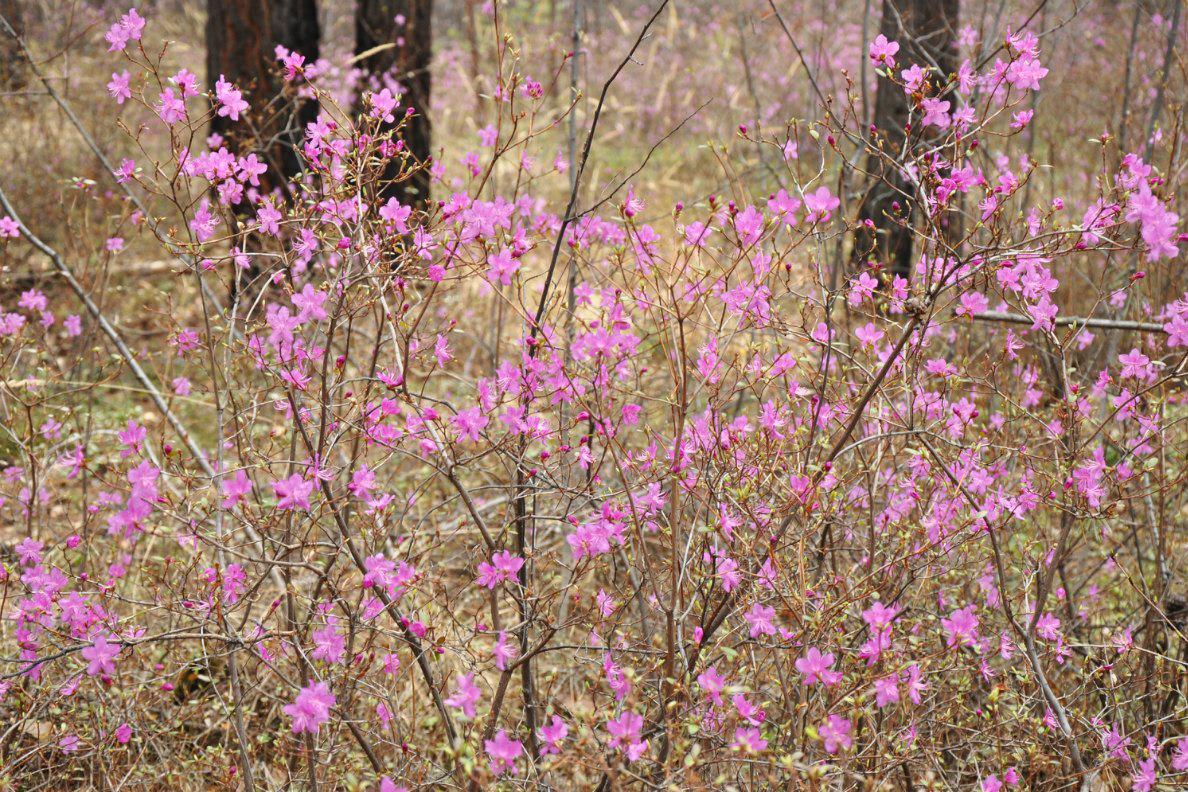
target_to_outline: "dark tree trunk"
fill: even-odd
[[[0,25],[0,90],[16,90],[24,87],[26,82],[25,71],[23,65],[24,57],[19,42],[7,33],[7,29]],[[0,13],[18,36],[24,36],[23,17],[21,7],[22,0],[0,0]]]
[[[387,73],[405,90],[401,110],[410,108],[415,112],[405,123],[400,136],[416,163],[427,163],[431,153],[431,124],[428,112],[431,91],[432,27],[432,0],[358,0],[356,15],[356,54],[361,54],[388,43],[396,44],[359,60],[359,64],[370,76],[380,79]],[[398,182],[393,181],[400,171],[399,160],[388,162],[380,192],[380,198],[396,197],[406,204],[424,208],[430,197],[430,175],[427,168],[419,168],[411,178]],[[397,17],[403,17],[403,24],[396,24]]]
[[[280,182],[299,174],[302,167],[299,149],[305,124],[315,120],[319,109],[315,100],[297,99],[293,86],[286,86],[275,51],[278,45],[303,55],[308,65],[319,57],[319,22],[315,0],[209,0],[206,31],[208,84],[212,86],[221,75],[245,91],[245,97],[251,105],[250,116],[257,127],[261,141],[274,141],[265,151],[271,165],[280,170]],[[233,140],[245,138],[250,128],[241,118],[237,123],[216,115],[211,121],[211,131]]]
[[[872,259],[887,265],[891,273],[907,278],[911,271],[913,254],[913,189],[903,176],[887,166],[883,158],[870,154],[866,166],[875,181],[862,200],[853,253],[854,262],[860,264]],[[933,92],[947,82],[958,66],[956,40],[959,0],[883,0],[880,33],[890,40],[897,40],[902,47],[897,55],[896,74],[914,64],[939,67],[940,74],[931,73],[929,79]],[[908,136],[919,137],[919,130],[905,131],[909,112],[909,100],[902,87],[880,77],[876,91],[874,124],[878,130],[873,138],[891,158],[898,158]],[[873,230],[866,227],[867,219],[873,223]]]

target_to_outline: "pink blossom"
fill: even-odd
[[[81,649],[82,658],[88,661],[87,674],[91,676],[102,674],[110,675],[115,673],[114,659],[119,653],[122,647],[118,644],[109,643],[106,635],[98,635],[90,646]]]
[[[300,690],[294,702],[283,707],[283,711],[292,718],[292,731],[296,734],[305,733],[316,734],[321,726],[330,719],[330,710],[336,703],[336,697],[331,693],[327,682],[310,683]]]
[[[510,772],[515,772],[515,761],[523,751],[523,745],[520,741],[511,739],[504,729],[499,729],[493,739],[485,740],[484,747],[490,761],[491,771],[498,776]]]
[[[456,688],[454,694],[444,701],[448,706],[462,710],[466,717],[471,718],[475,716],[475,705],[481,697],[481,690],[473,683],[474,673],[463,675],[457,675],[455,679]]]
[[[900,44],[896,41],[887,39],[885,35],[879,34],[869,46],[868,55],[874,66],[883,65],[890,69],[894,68],[896,64],[895,55],[900,51]]]
[[[835,684],[841,680],[843,676],[840,672],[831,670],[835,662],[835,656],[831,653],[822,654],[816,647],[809,647],[805,656],[796,660],[795,667],[804,677],[802,685],[812,685],[820,681],[827,686]]]
[[[824,747],[827,753],[832,754],[849,749],[853,743],[851,734],[853,726],[850,720],[835,714],[830,714],[827,719],[818,726],[818,732],[824,742]]]

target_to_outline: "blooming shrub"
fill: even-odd
[[[207,784],[423,787],[689,788],[854,786],[982,788],[1183,785],[1188,766],[1181,582],[1188,294],[1144,292],[1150,273],[1180,273],[1175,151],[1120,151],[1103,135],[1091,195],[1030,200],[1039,166],[1018,144],[1048,73],[1037,36],[1022,30],[952,76],[904,60],[896,41],[871,43],[870,70],[912,99],[910,147],[896,160],[850,104],[834,101],[777,131],[739,130],[779,163],[779,192],[656,206],[631,184],[589,204],[539,198],[524,159],[553,120],[539,83],[512,70],[500,72],[497,116],[453,183],[446,162],[417,163],[381,129],[396,104],[391,90],[367,91],[352,113],[286,53],[287,80],[322,101],[322,114],[303,131],[304,174],[283,191],[264,192],[265,150],[203,137],[212,114],[250,123],[243,86],[162,72],[149,19],[130,10],[110,28],[113,102],[144,106],[169,152],[112,169],[129,196],[129,224],[171,259],[178,289],[169,334],[134,350],[107,317],[111,304],[33,285],[5,300],[0,318],[6,448],[0,512],[14,539],[2,573],[0,688],[6,783],[28,789],[63,771],[85,779],[178,775],[193,761]],[[855,231],[852,179],[867,154],[906,174],[914,188],[916,267],[906,279],[841,255]],[[434,172],[436,202],[420,209],[385,196],[384,163]],[[7,195],[0,244],[56,255]],[[99,407],[131,389],[116,418]],[[197,746],[188,758],[173,753],[177,738]]]

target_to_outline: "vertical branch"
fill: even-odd
[[[570,101],[573,105],[568,120],[568,153],[570,172],[570,193],[576,195],[578,190],[577,147],[577,103],[580,92],[579,87],[580,62],[584,19],[584,0],[573,0],[573,13],[571,39],[570,88]],[[576,253],[571,251],[569,263],[567,298],[567,352],[572,339],[578,267]]]
[[[1168,33],[1161,72],[1160,81],[1153,104],[1148,125],[1144,158],[1150,160],[1154,146],[1154,132],[1162,113],[1171,66],[1175,51],[1176,40],[1180,24],[1182,11],[1182,0],[1174,0],[1173,14]]]

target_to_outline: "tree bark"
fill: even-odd
[[[299,151],[304,126],[317,118],[318,106],[316,100],[296,97],[296,87],[285,84],[275,50],[278,45],[303,55],[308,65],[318,59],[320,34],[316,0],[209,0],[206,30],[208,83],[212,85],[221,76],[243,89],[251,106],[249,116],[256,126],[260,142],[271,165],[278,170],[281,182],[301,173],[302,163]],[[236,123],[217,115],[211,122],[211,131],[231,140],[242,139],[250,128],[242,119]]]
[[[20,44],[0,24],[0,90],[17,90],[24,87],[26,82],[23,65],[24,57]],[[0,16],[4,17],[18,36],[24,37],[23,17],[21,7],[21,0],[0,0]]]
[[[431,155],[432,128],[428,110],[431,92],[432,26],[432,0],[358,0],[356,15],[356,54],[362,54],[388,43],[396,44],[359,60],[359,65],[369,75],[376,87],[383,87],[385,75],[396,81],[404,89],[401,110],[413,109],[413,113],[405,122],[400,136],[416,163],[426,163]],[[387,162],[380,190],[380,198],[396,197],[405,204],[424,208],[430,198],[430,175],[427,168],[419,168],[409,179],[394,181],[400,171],[399,159]]]
[[[875,180],[862,200],[852,257],[858,266],[871,259],[884,263],[892,273],[906,278],[911,273],[913,252],[914,189],[899,171],[889,167],[883,157],[871,153],[867,159],[867,169]],[[929,81],[934,88],[944,85],[958,68],[956,38],[959,0],[883,0],[880,34],[901,44],[895,69],[896,73],[917,63],[938,68],[940,73],[931,72]],[[890,158],[899,160],[911,131],[907,130],[910,102],[901,86],[881,77],[876,89],[873,139]],[[873,223],[873,229],[867,227],[866,221]]]

